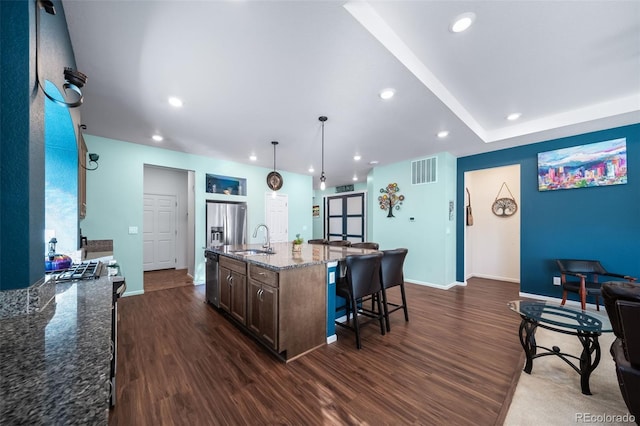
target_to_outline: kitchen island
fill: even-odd
[[[206,250],[219,255],[219,308],[232,321],[241,328],[247,331],[282,360],[288,362],[327,343],[327,338],[333,335],[336,265],[347,256],[368,253],[373,250],[337,246],[302,244],[299,252],[293,252],[291,243],[273,243],[273,253],[265,253],[265,249],[258,244],[211,247]]]
[[[122,281],[121,277],[102,276],[94,280],[73,281],[55,284],[55,297],[37,312],[6,318],[0,320],[0,424],[28,424],[107,425],[110,393],[110,375],[112,351],[112,311],[113,281]]]

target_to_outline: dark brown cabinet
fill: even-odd
[[[242,324],[246,325],[247,280],[246,275],[246,264],[247,263],[226,257],[220,257],[219,279],[220,291],[220,308],[225,311]]]
[[[219,308],[228,313],[247,331],[266,347],[288,362],[326,343],[326,268],[324,264],[318,264],[295,268],[269,268],[251,261],[247,262],[221,254],[219,260],[219,289],[220,293]]]
[[[252,264],[249,264],[249,288],[247,298],[248,309],[247,318],[247,324],[251,332],[263,341],[271,348],[277,350],[278,346],[278,284],[279,280],[278,273]]]

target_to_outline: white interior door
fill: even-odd
[[[266,209],[265,220],[270,232],[270,236],[271,242],[285,242],[294,237],[288,237],[288,194],[275,193],[275,196],[269,192],[266,196],[265,207]]]
[[[176,197],[173,195],[167,195],[145,194],[144,198],[143,243],[143,270],[147,271],[163,269],[174,268],[176,264],[176,256],[175,252],[176,240]]]

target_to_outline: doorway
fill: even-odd
[[[365,192],[360,193],[353,193],[342,195],[332,196],[326,197],[325,220],[325,235],[328,240],[347,240],[353,243],[365,241],[366,236],[365,233],[366,226],[365,221],[366,208],[365,197]]]
[[[177,275],[168,278],[163,276],[160,281],[173,281],[180,283],[190,280],[193,282],[193,275],[195,268],[195,220],[194,210],[195,198],[194,171],[144,164],[144,210],[143,227],[143,271],[145,271],[145,292],[147,285],[147,275],[152,276],[148,271],[165,269],[170,272],[174,267]],[[163,221],[173,223],[173,255],[167,254],[171,251],[162,251],[157,259],[165,261],[158,264],[154,252],[153,241],[156,237],[152,237],[150,232]],[[164,212],[158,221],[154,217],[156,208],[150,206],[158,201],[158,196],[174,198],[165,202],[166,206],[162,209],[170,209],[169,204],[173,204],[173,212]],[[166,223],[162,226],[166,228],[171,225]],[[170,246],[171,242],[167,242],[162,245]],[[149,200],[153,196],[156,200]]]
[[[520,164],[472,171],[464,173],[465,199],[465,205],[471,205],[474,224],[465,226],[465,235],[464,278],[477,277],[519,283],[520,279],[520,176]],[[495,200],[511,194],[518,205],[516,213],[510,216],[499,216],[494,213],[491,208]],[[508,191],[504,190],[503,183],[508,187]]]
[[[175,195],[155,194],[144,194],[143,229],[143,271],[148,271],[172,268],[176,267],[176,208],[177,204]]]

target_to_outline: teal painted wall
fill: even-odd
[[[313,190],[313,205],[319,205],[320,209],[320,213],[318,217],[313,218],[313,238],[316,239],[324,238],[324,222],[323,224],[325,201],[325,197],[329,196],[338,195],[336,191],[336,187],[327,187],[324,191],[318,190]],[[354,192],[367,191],[367,182],[359,182],[354,184]],[[369,230],[367,230],[367,235],[370,235]]]
[[[143,290],[143,170],[145,164],[195,171],[195,244],[196,262],[193,279],[197,283],[204,283],[204,265],[203,248],[205,244],[205,200],[246,201],[248,206],[248,225],[250,233],[250,243],[262,243],[262,233],[254,240],[251,235],[256,225],[263,222],[265,217],[265,197],[270,191],[266,185],[266,176],[272,170],[212,158],[188,154],[89,135],[84,136],[89,151],[100,154],[100,165],[97,170],[87,173],[87,214],[81,225],[84,234],[91,239],[114,239],[114,257],[121,266],[127,281],[127,294],[140,294]],[[312,230],[311,210],[312,204],[312,177],[279,171],[285,181],[280,193],[288,194],[289,204],[289,240],[299,232],[305,240],[311,238]],[[206,173],[247,178],[247,196],[231,196],[205,193]],[[128,234],[129,226],[137,226],[140,233],[132,235]]]
[[[520,164],[521,176],[521,200],[519,204],[521,219],[521,243],[520,288],[522,292],[557,298],[561,298],[561,287],[552,285],[552,277],[559,275],[555,262],[556,258],[598,259],[610,271],[640,277],[640,249],[638,243],[640,230],[640,123],[628,126],[615,128],[466,157],[458,158],[458,214],[463,215],[464,185],[464,172],[514,164]],[[622,185],[538,192],[537,153],[546,151],[611,140],[626,137],[628,170],[628,183]],[[458,220],[457,277],[462,281],[464,272],[464,221],[461,215]],[[577,300],[576,294],[570,294],[570,298]]]
[[[455,283],[455,243],[456,239],[455,218],[449,221],[449,201],[455,200],[456,159],[448,153],[436,154],[438,165],[438,177],[436,183],[417,185],[411,185],[411,160],[375,168],[371,173],[368,183],[371,192],[370,203],[370,221],[373,232],[371,240],[379,243],[381,249],[390,249],[404,247],[409,250],[405,263],[405,279],[413,282],[443,287],[447,287]],[[400,189],[398,193],[404,195],[405,199],[400,209],[393,212],[395,217],[387,218],[387,211],[381,210],[378,203],[381,188],[385,187],[390,183],[397,183]]]

